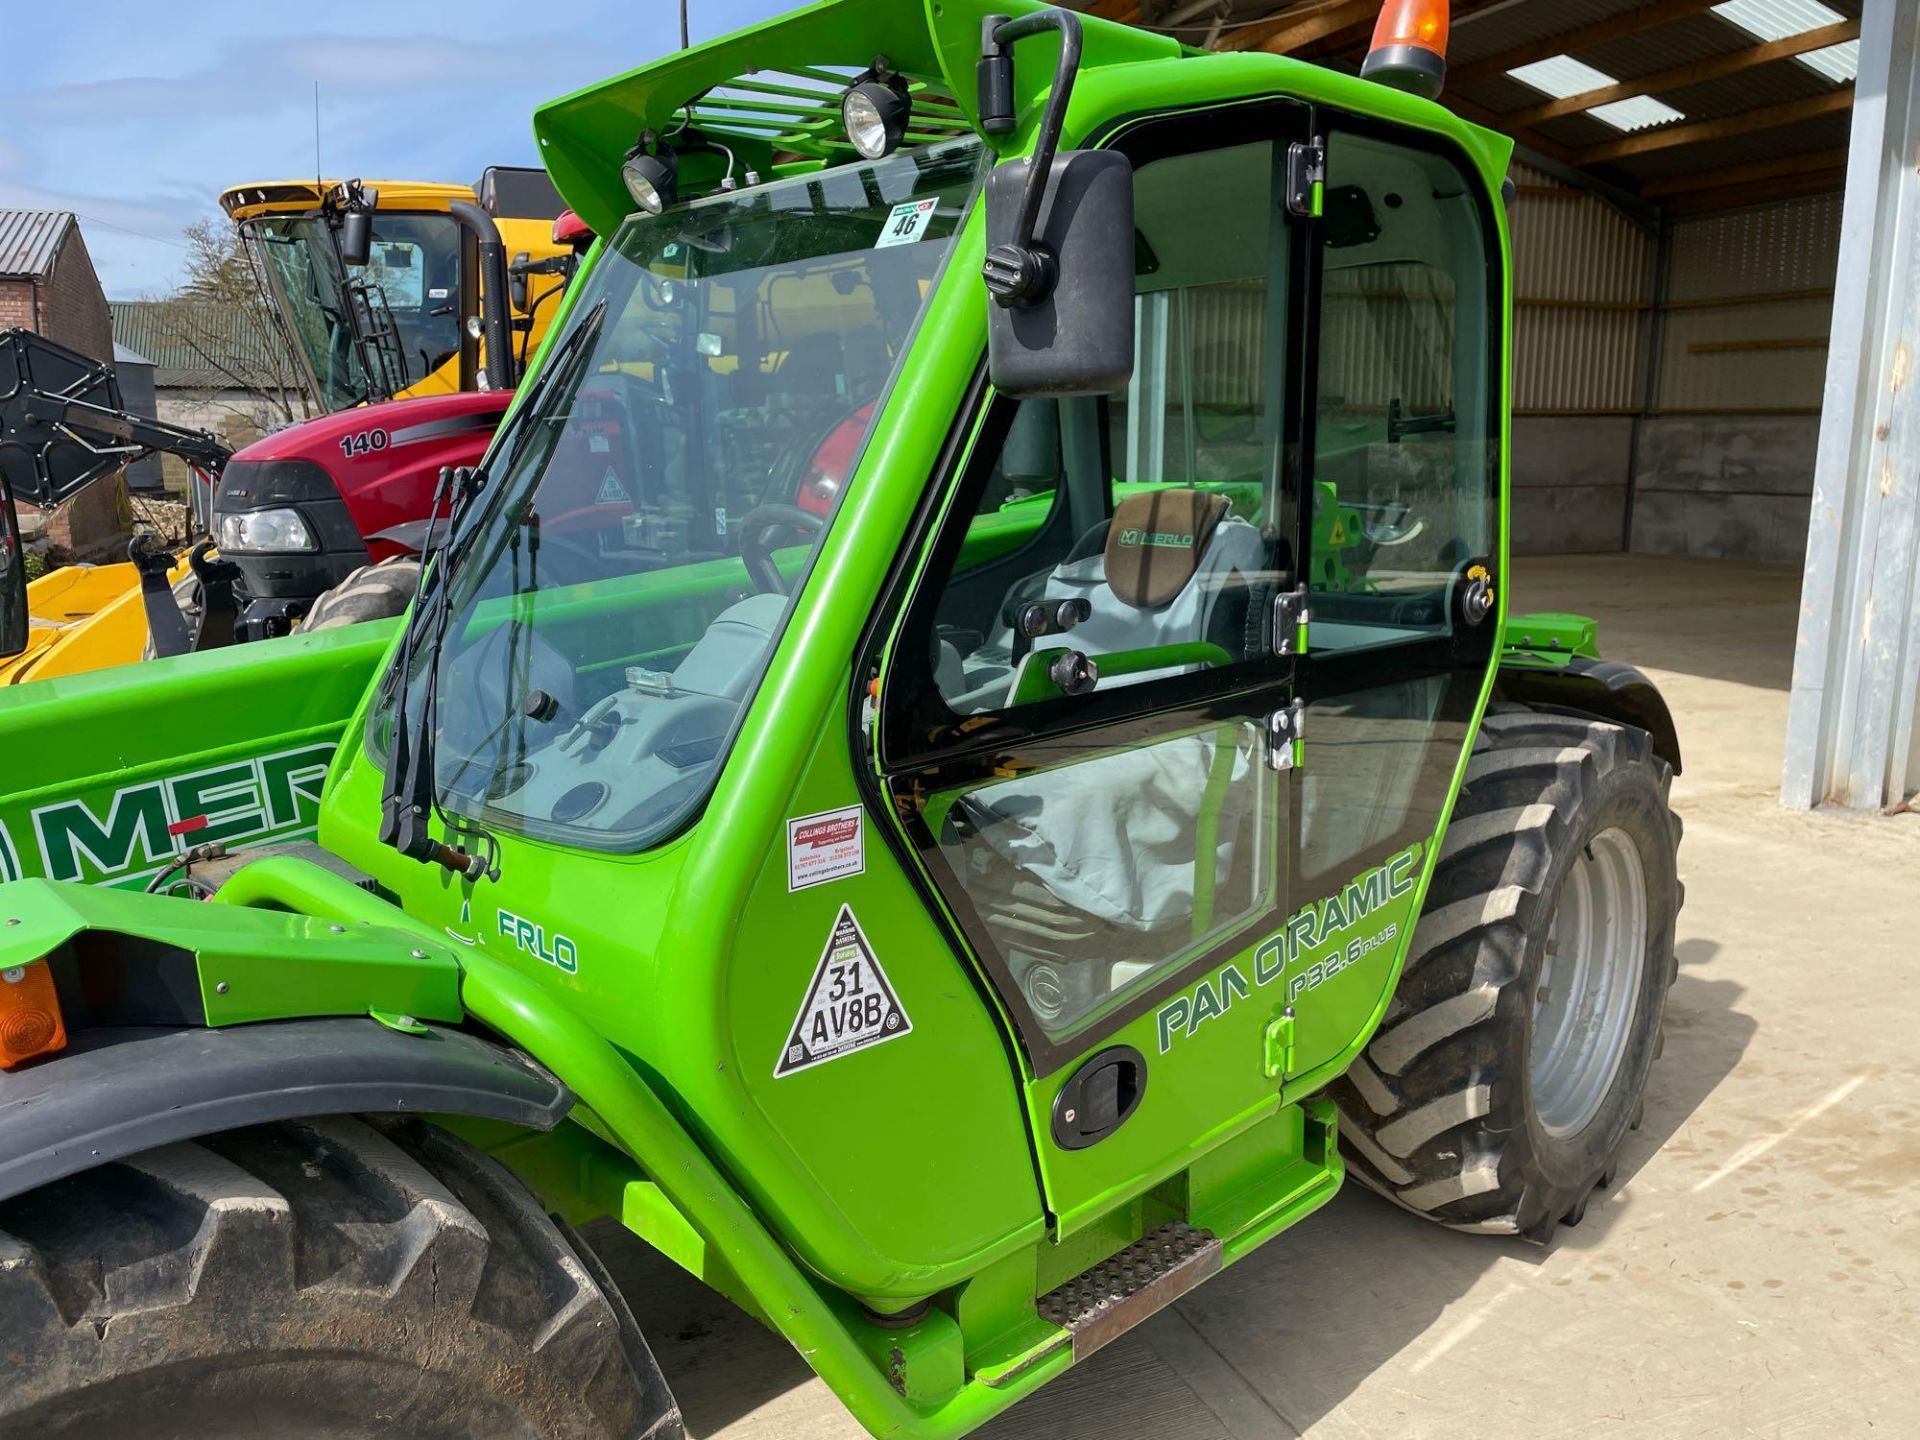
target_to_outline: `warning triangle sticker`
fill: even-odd
[[[596,496],[595,504],[606,505],[631,504],[631,498],[613,466],[609,466],[606,470]]]
[[[912,1025],[849,906],[842,906],[774,1073],[780,1078],[910,1033]]]

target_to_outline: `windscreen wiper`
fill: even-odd
[[[396,660],[400,668],[393,695],[394,727],[382,804],[380,842],[421,863],[435,863],[473,880],[488,872],[488,859],[434,839],[428,823],[437,804],[433,748],[438,667],[450,603],[452,575],[481,527],[460,525],[487,484],[484,470],[444,471],[430,514],[430,530],[423,548],[422,580]],[[550,397],[568,385],[581,355],[591,354],[608,306],[603,298],[560,343],[496,440],[494,449],[504,451],[501,473],[510,473],[530,423],[520,417],[540,414]],[[431,528],[451,501],[453,533],[445,547],[436,547]],[[410,718],[410,691],[415,668],[421,669],[426,693]]]

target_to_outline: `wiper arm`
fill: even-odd
[[[502,474],[510,472],[533,419],[544,411],[548,400],[559,385],[571,385],[575,362],[580,355],[589,354],[601,331],[607,311],[607,302],[603,297],[558,344],[546,361],[527,394],[508,419],[506,427],[496,437],[497,467]]]
[[[466,472],[467,486],[449,520],[456,532],[437,554],[432,530],[441,512],[454,497],[454,477],[462,472],[447,470],[436,492],[423,551],[422,582],[400,646],[398,681],[393,695],[394,729],[382,806],[380,842],[421,863],[436,863],[473,879],[487,872],[487,859],[435,840],[428,826],[437,801],[434,743],[437,676],[455,570],[480,526],[470,524],[462,533],[457,522],[468,515],[487,481],[484,470]],[[578,355],[589,353],[605,319],[607,303],[603,298],[564,339],[516,410],[506,432],[496,437],[495,448],[503,452],[501,473],[510,473],[529,423],[524,417],[542,412],[549,396],[565,383]],[[409,718],[412,677],[418,667],[426,689],[416,713]]]
[[[449,573],[462,537],[456,533],[445,547],[435,546],[433,531],[442,510],[453,495],[455,470],[445,469],[437,486],[422,551],[422,580],[400,648],[398,677],[392,698],[394,726],[382,803],[381,842],[422,863],[434,862],[475,879],[485,870],[485,861],[433,839],[428,824],[434,803],[432,730],[438,653],[450,591]],[[425,690],[416,718],[409,716],[412,678],[428,636],[433,641],[426,655]]]

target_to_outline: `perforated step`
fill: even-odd
[[[1222,1241],[1211,1233],[1178,1221],[1169,1223],[1042,1297],[1037,1306],[1040,1317],[1069,1331],[1076,1364],[1188,1292],[1222,1269]]]

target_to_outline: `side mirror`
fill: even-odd
[[[988,249],[984,276],[990,296],[989,371],[996,388],[1013,397],[1107,394],[1126,388],[1134,366],[1134,276],[1136,247],[1131,163],[1116,152],[1057,150],[1083,47],[1079,16],[1056,7],[1013,18],[997,15],[984,18],[979,78],[981,125],[990,135],[1014,128],[1013,46],[1021,40],[1052,29],[1060,35],[1060,51],[1046,111],[1041,119],[1032,157],[996,165],[986,186]]]
[[[529,252],[522,251],[516,254],[509,266],[512,305],[515,311],[525,314],[528,310],[529,286],[527,266],[532,262]]]
[[[1034,162],[1022,159],[997,166],[987,180],[988,286],[993,297],[989,322],[989,370],[996,389],[1015,397],[1110,394],[1127,388],[1135,360],[1135,237],[1132,166],[1125,156],[1109,151],[1073,151],[1053,154],[1037,219],[1030,234],[1023,234],[1021,219]],[[1015,271],[1029,265],[1041,273],[1026,283]]]
[[[29,635],[29,612],[25,556],[15,504],[10,490],[0,481],[0,660],[22,654],[27,647]]]
[[[338,244],[342,263],[350,267],[363,267],[370,262],[373,237],[373,215],[370,209],[353,208],[342,214],[338,237]]]

